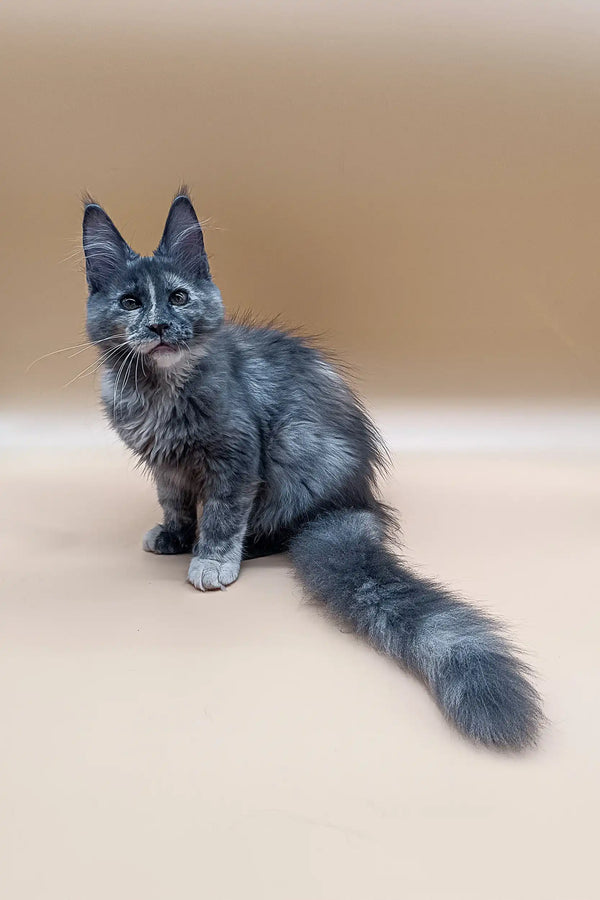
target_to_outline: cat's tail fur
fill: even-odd
[[[519,749],[534,744],[543,721],[539,696],[528,679],[529,670],[502,635],[500,626],[480,610],[456,598],[446,589],[411,573],[387,547],[384,522],[375,512],[356,510],[338,510],[325,513],[302,527],[290,542],[292,560],[302,583],[314,598],[324,602],[335,615],[348,622],[377,648],[399,661],[425,681],[447,718],[471,739],[494,748]]]

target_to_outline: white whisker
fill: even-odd
[[[113,408],[116,420],[117,412],[117,392],[118,384],[120,376],[124,369],[129,357],[129,351],[125,356],[123,361],[118,371],[115,382],[113,396]]]
[[[30,371],[31,368],[39,362],[44,359],[62,352],[66,352],[72,350],[78,350],[78,348],[84,348],[80,352],[99,343],[113,339],[109,337],[95,342],[88,341],[84,343],[54,350],[44,354],[31,362],[26,369],[26,373]]]
[[[123,402],[123,393],[129,377],[131,371],[131,367],[136,353],[135,349],[132,349],[129,360],[129,364],[123,379],[119,404],[121,406]]]
[[[107,352],[102,353],[99,360],[94,360],[94,362],[87,366],[80,372],[67,382],[63,387],[68,387],[77,380],[82,377],[84,377],[89,374],[93,374],[107,362],[118,350],[122,349],[122,347],[127,345],[126,341],[111,350]]]

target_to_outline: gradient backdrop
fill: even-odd
[[[600,179],[600,3],[580,0],[180,0],[152,5],[149,0],[5,0],[0,10],[1,162],[0,555],[0,896],[13,900],[456,900],[591,900],[597,893],[600,720],[598,536],[600,517],[599,287]],[[214,273],[227,305],[302,326],[350,362],[395,455],[384,498],[401,513],[407,559],[508,622],[538,673],[550,725],[535,753],[505,757],[472,748],[449,728],[421,685],[303,602],[284,555],[245,563],[239,581],[221,595],[201,595],[184,582],[188,559],[142,553],[140,536],[161,516],[153,490],[98,415],[97,376],[79,377],[96,357],[53,352],[82,342],[86,289],[80,249],[80,191],[89,189],[105,206],[136,250],[148,252],[157,244],[178,181],[189,181],[205,230]]]
[[[172,193],[180,180],[188,181],[203,220],[215,277],[229,309],[250,309],[307,328],[359,370],[366,395],[411,400],[491,400],[588,404],[598,399],[599,266],[597,249],[600,202],[599,153],[600,5],[589,2],[467,2],[436,0],[218,3],[194,0],[152,5],[145,0],[95,4],[8,0],[3,4],[0,60],[3,108],[1,229],[3,326],[0,382],[5,409],[92,404],[95,390],[92,377],[64,387],[94,356],[58,354],[25,369],[38,355],[82,341],[85,289],[81,266],[79,192],[86,188],[104,204],[134,248],[148,253],[158,240]]]

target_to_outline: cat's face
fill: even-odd
[[[140,354],[146,362],[158,369],[170,369],[193,357],[201,355],[207,338],[223,322],[223,307],[219,291],[212,281],[200,226],[191,202],[185,193],[173,201],[160,245],[152,257],[140,257],[127,245],[106,213],[95,203],[86,204],[83,225],[83,238],[89,294],[87,313],[87,328],[90,339],[107,355],[114,351],[113,359],[125,350]]]

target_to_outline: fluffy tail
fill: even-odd
[[[376,647],[396,659],[424,679],[447,718],[470,738],[483,744],[502,748],[519,749],[534,744],[543,720],[539,696],[527,678],[528,670],[502,636],[500,626],[481,611],[457,599],[446,589],[413,575],[385,546],[385,527],[374,512],[355,510],[327,512],[306,525],[290,542],[292,559],[301,581],[313,597],[324,602],[332,612],[350,623]]]

